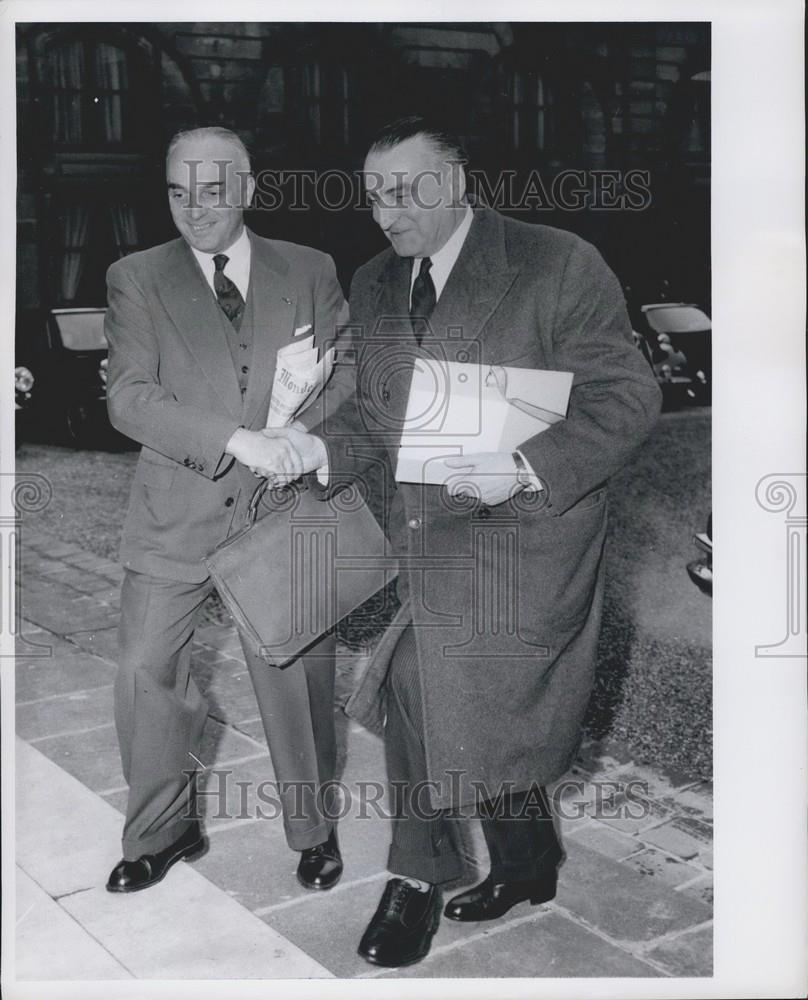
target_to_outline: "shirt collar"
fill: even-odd
[[[251,253],[251,243],[245,226],[241,233],[234,243],[227,249],[219,252],[227,254],[228,260],[226,268],[227,276],[233,280],[245,298],[249,276]],[[215,267],[213,259],[215,255],[190,247],[209,284],[212,284]]]
[[[440,297],[443,288],[459,255],[474,218],[474,214],[471,206],[467,205],[465,214],[460,224],[444,245],[430,256],[432,264],[430,272],[436,292],[436,297]],[[421,263],[419,258],[414,258],[411,275],[411,288],[420,269]]]
[[[219,253],[225,253],[228,257],[228,268],[242,265],[250,257],[250,243],[246,227],[243,227],[240,235],[230,247],[223,251],[219,251],[215,254],[201,251],[191,246],[192,251],[203,270],[214,266],[213,259]]]

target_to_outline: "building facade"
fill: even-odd
[[[174,236],[164,193],[163,158],[166,141],[179,128],[216,123],[235,129],[247,140],[262,180],[249,223],[260,233],[318,246],[334,255],[345,289],[355,268],[383,245],[364,204],[356,177],[372,130],[400,114],[431,112],[465,139],[478,192],[510,214],[574,230],[597,244],[637,302],[667,297],[692,300],[709,309],[709,25],[684,23],[500,24],[128,23],[18,25],[18,339],[41,309],[105,304],[105,270],[116,257]]]

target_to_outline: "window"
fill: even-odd
[[[512,69],[509,74],[509,93],[511,109],[511,135],[512,149],[521,151],[545,151],[549,138],[547,134],[548,128],[547,102],[544,79],[539,71],[532,69]]]
[[[301,67],[300,103],[302,124],[307,140],[313,145],[329,147],[347,147],[350,143],[350,107],[352,96],[351,82],[348,69],[319,59],[311,59]]]
[[[56,219],[56,247],[52,259],[55,270],[53,302],[63,305],[104,305],[106,300],[105,272],[111,262],[139,248],[135,208],[129,203],[112,197],[108,200],[88,197],[72,197],[63,200]]]
[[[102,145],[106,148],[118,148],[136,146],[145,138],[145,124],[134,95],[139,95],[143,107],[143,69],[127,48],[109,41],[82,38],[78,39],[59,39],[49,45],[40,56],[41,105],[46,117],[46,135],[55,147],[90,148]]]

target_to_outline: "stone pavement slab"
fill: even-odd
[[[19,657],[15,665],[15,691],[17,704],[76,691],[106,686],[114,683],[115,665],[107,660],[87,655],[83,650],[72,647],[70,652],[55,651],[54,655],[46,657]]]
[[[194,870],[190,863],[175,866],[166,880],[144,892],[121,896],[97,887],[65,898],[61,905],[113,955],[121,959],[138,979],[245,979],[330,978],[330,972],[304,952],[286,940]]]
[[[642,836],[645,841],[661,848],[667,852],[686,860],[697,858],[702,852],[711,850],[712,840],[712,826],[689,818],[673,818],[669,822],[643,832]]]
[[[66,733],[90,729],[107,724],[113,717],[113,688],[110,684],[104,687],[97,687],[87,690],[74,692],[68,691],[56,697],[18,705],[16,715],[16,731],[23,739],[36,740],[57,733]]]
[[[35,589],[26,585],[23,589],[22,612],[25,618],[44,628],[61,635],[68,635],[80,629],[89,630],[104,628],[117,624],[119,613],[116,608],[103,604],[90,595],[80,593],[65,584],[43,580]]]
[[[396,977],[413,978],[448,976],[461,977],[626,977],[657,978],[663,975],[655,966],[632,955],[558,913],[550,910],[538,915],[483,929],[483,925],[476,925],[479,929],[473,940],[467,940],[464,947],[442,946],[436,938],[429,956],[417,965],[382,974],[382,978]]]
[[[117,632],[117,619],[114,624],[99,628],[86,630],[82,629],[69,633],[70,642],[77,648],[106,659],[113,663],[117,662],[118,653]]]
[[[646,877],[673,887],[679,886],[692,879],[694,875],[694,868],[671,856],[651,848],[647,848],[629,856],[624,862],[624,865]]]
[[[125,895],[107,893],[104,887],[108,873],[118,859],[121,816],[102,800],[22,740],[16,741],[17,807],[17,862],[20,868],[83,934],[95,940],[113,961],[139,978],[291,978],[329,977],[329,972],[202,876],[189,863],[176,864],[164,881],[144,892]],[[35,945],[35,938],[24,935],[18,942],[19,962],[28,969],[37,956],[20,945]],[[54,978],[61,964],[50,969],[40,960],[42,979]],[[23,882],[23,894],[31,886]]]
[[[132,978],[132,974],[106,950],[52,898],[23,871],[17,867],[16,880],[15,970],[17,980],[112,980]]]
[[[698,899],[712,909],[714,901],[713,876],[710,870],[706,874],[697,878],[693,881],[677,887],[677,890]]]
[[[577,844],[560,871],[557,904],[591,927],[595,927],[615,940],[627,942],[645,942],[667,933],[705,922],[711,917],[710,909],[698,900],[673,892],[668,885],[658,883],[581,844]]]
[[[37,749],[93,791],[100,793],[109,789],[123,787],[125,783],[121,767],[119,747],[114,724],[110,722],[94,729],[38,739],[35,744]]]
[[[669,941],[665,941],[647,953],[648,958],[664,964],[672,975],[702,977],[712,975],[713,928],[711,924],[684,933]]]
[[[16,858],[18,865],[52,897],[58,897],[104,883],[112,867],[120,857],[121,816],[85,786],[26,742],[17,739],[15,746],[16,808]]]

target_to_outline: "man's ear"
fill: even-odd
[[[254,176],[250,174],[247,179],[245,191],[246,198],[245,199],[244,208],[250,207],[254,195],[256,184]]]
[[[466,179],[464,167],[461,163],[453,162],[449,164],[451,201],[452,206],[457,206],[463,203],[466,192]]]

